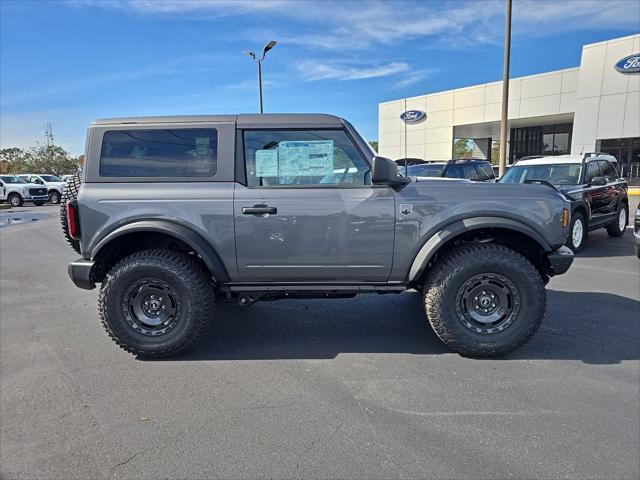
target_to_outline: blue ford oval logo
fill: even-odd
[[[422,111],[418,110],[409,110],[400,115],[401,120],[402,120],[406,123],[412,124],[413,123],[417,123],[421,121],[426,118],[426,113]]]
[[[640,73],[640,54],[635,54],[626,57],[618,61],[615,65],[616,70],[622,73],[630,74],[631,73]]]

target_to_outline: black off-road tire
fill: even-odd
[[[588,237],[588,227],[587,222],[582,213],[578,212],[574,212],[572,215],[571,223],[568,236],[565,243],[574,253],[578,253],[583,249]],[[573,238],[574,230],[578,222],[581,222],[582,228],[582,237],[581,241],[574,241],[574,236]]]
[[[425,311],[429,322],[438,337],[453,350],[463,355],[473,357],[495,357],[504,355],[521,347],[533,336],[538,329],[544,316],[546,307],[546,294],[542,277],[535,267],[519,253],[500,245],[487,243],[457,247],[441,258],[428,274],[424,285],[423,296]],[[494,278],[498,278],[514,287],[517,294],[511,297],[513,307],[518,306],[515,316],[508,315],[512,322],[502,324],[502,329],[491,327],[485,329],[495,331],[479,333],[474,325],[470,323],[460,307],[460,297],[469,290],[468,284],[480,276],[487,278],[489,282]]]
[[[77,253],[81,253],[80,242],[70,236],[69,232],[67,215],[66,206],[68,202],[76,199],[82,182],[82,178],[80,173],[76,173],[66,183],[62,196],[60,204],[60,219],[62,230],[66,240],[69,244]]]
[[[171,250],[154,249],[137,252],[119,261],[107,274],[100,291],[98,306],[102,324],[109,336],[124,350],[139,357],[152,358],[171,357],[189,350],[203,334],[213,315],[215,300],[213,282],[205,269],[195,256]],[[155,282],[165,284],[175,292],[178,309],[170,330],[158,335],[144,334],[137,325],[129,303],[131,287],[147,279],[152,279],[147,285]]]
[[[17,193],[12,193],[8,196],[7,200],[11,208],[15,208],[23,206],[24,202],[24,201],[21,195]]]
[[[49,203],[54,204],[59,204],[61,201],[61,197],[60,193],[56,190],[54,190],[49,192],[48,197]]]
[[[619,237],[623,236],[626,230],[629,220],[629,211],[628,207],[625,203],[621,203],[616,213],[615,220],[607,226],[606,230],[609,236],[614,237]],[[624,225],[621,229],[620,222],[623,220],[619,217],[624,214]]]

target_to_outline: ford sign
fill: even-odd
[[[635,54],[624,58],[618,61],[615,65],[615,69],[620,72],[627,74],[636,73],[640,73],[640,54]]]
[[[400,115],[401,120],[402,120],[406,123],[411,124],[418,123],[426,118],[426,113],[422,111],[418,110],[409,110]]]

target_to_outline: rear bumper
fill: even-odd
[[[566,273],[570,267],[574,259],[574,254],[567,246],[563,246],[547,254],[547,258],[549,265],[551,275],[558,275]]]
[[[80,288],[90,290],[96,287],[95,283],[92,279],[92,269],[94,265],[93,261],[81,258],[68,264],[68,274],[75,285]]]

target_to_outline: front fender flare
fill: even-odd
[[[173,237],[183,242],[188,245],[200,256],[215,278],[219,282],[229,282],[229,277],[225,267],[220,258],[211,245],[200,235],[187,227],[170,221],[162,220],[139,220],[119,227],[100,240],[91,251],[91,258],[94,260],[101,250],[113,240],[124,235],[137,232],[153,232],[165,234]]]
[[[484,217],[474,217],[457,221],[448,225],[431,236],[424,244],[416,256],[411,266],[409,273],[409,282],[413,282],[421,276],[432,257],[439,249],[443,245],[448,241],[463,233],[474,230],[485,228],[501,228],[516,231],[524,234],[536,241],[546,252],[551,252],[552,248],[544,238],[537,232],[530,227],[520,222],[507,218],[482,216]]]

